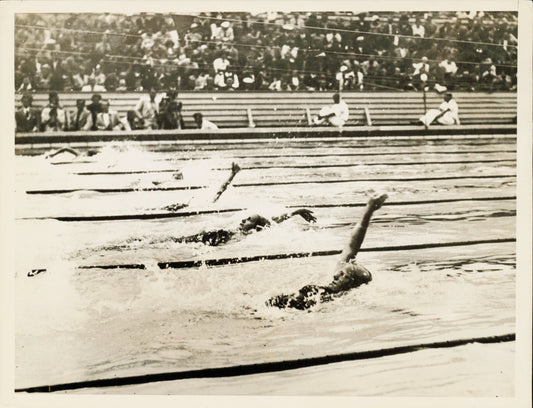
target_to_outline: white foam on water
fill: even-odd
[[[18,333],[34,336],[49,334],[54,332],[82,330],[87,320],[87,302],[73,284],[72,277],[75,266],[71,263],[63,261],[57,261],[46,266],[46,271],[32,277],[20,273],[15,279],[15,303],[16,317],[15,322]]]

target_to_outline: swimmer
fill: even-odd
[[[212,202],[215,203],[229,186],[236,175],[241,169],[236,163],[232,163],[231,172],[227,180],[222,183],[215,196]],[[188,206],[190,204],[180,203],[174,203],[162,208],[168,211],[177,211]]]
[[[81,154],[80,152],[76,150],[69,147],[63,147],[61,148],[56,150],[45,154],[44,158],[49,159],[53,158],[56,156],[60,155],[60,154],[64,156],[63,158],[68,158],[70,162],[71,161],[72,161],[79,157]],[[88,150],[86,154],[89,157],[96,155],[98,152],[94,150]]]
[[[241,221],[238,228],[234,230],[226,230],[222,229],[209,231],[205,231],[189,236],[175,238],[174,241],[179,242],[192,243],[190,242],[201,243],[211,246],[217,246],[225,243],[238,236],[244,236],[256,231],[260,231],[271,226],[271,222],[280,223],[294,216],[299,216],[308,222],[316,222],[316,218],[311,210],[305,209],[299,209],[290,213],[286,213],[279,216],[272,217],[268,219],[258,214],[252,215]]]
[[[372,279],[371,273],[361,265],[356,262],[356,256],[362,244],[371,218],[374,212],[380,208],[388,197],[386,193],[369,199],[361,220],[352,231],[349,242],[342,252],[341,257],[335,268],[333,279],[327,286],[307,285],[303,287],[296,293],[288,295],[283,294],[273,297],[266,302],[267,306],[271,306],[281,308],[292,308],[300,310],[308,309],[320,302],[326,302],[332,300],[335,295],[339,296],[346,292],[363,284],[369,283]]]

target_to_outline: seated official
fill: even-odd
[[[314,119],[314,125],[330,125],[334,126],[341,127],[345,124],[348,119],[349,115],[349,109],[346,103],[340,100],[340,96],[337,92],[333,97],[334,104],[332,105],[323,107],[319,113]]]
[[[66,112],[59,104],[59,97],[56,91],[49,94],[49,103],[43,109],[41,113],[41,130],[46,132],[55,131],[63,131],[68,129],[68,116]]]
[[[85,107],[88,109],[91,114],[91,118],[92,122],[91,130],[97,130],[96,125],[96,117],[98,113],[102,112],[102,106],[101,102],[103,97],[99,94],[93,94],[91,98],[91,103]]]
[[[85,130],[83,131],[91,130],[93,123],[92,117],[92,113],[86,108],[84,99],[77,99],[76,102],[76,110],[71,110],[69,113],[69,124],[68,129],[74,131]]]
[[[152,88],[148,91],[148,95],[145,95],[140,98],[134,109],[137,118],[141,124],[144,129],[157,129],[157,117],[159,110],[159,103],[156,99],[157,92]]]
[[[110,109],[109,101],[105,100],[101,102],[102,112],[98,113],[96,117],[96,126],[97,130],[125,130],[130,131],[131,129],[129,124],[127,120],[120,118],[119,114],[114,110]]]
[[[182,103],[175,100],[169,97],[164,97],[161,101],[159,105],[159,112],[157,116],[157,122],[159,129],[171,130],[172,129],[184,129],[185,127],[183,118],[181,113],[182,107]]]
[[[39,131],[41,124],[41,115],[40,111],[32,106],[33,98],[31,94],[25,93],[22,97],[21,101],[23,105],[17,109],[15,113],[16,127],[16,132],[34,132]]]
[[[426,126],[436,123],[443,125],[460,125],[460,122],[458,114],[458,106],[456,102],[452,99],[452,93],[447,93],[444,98],[444,102],[442,102],[438,109],[431,109],[426,112],[426,114],[420,117],[419,121]]]
[[[193,116],[195,122],[198,129],[205,130],[217,130],[218,126],[203,117],[202,113],[194,113]]]

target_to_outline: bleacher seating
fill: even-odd
[[[332,92],[322,93],[292,92],[265,93],[198,93],[179,93],[178,99],[183,103],[183,112],[186,128],[194,128],[193,113],[200,112],[208,119],[222,128],[245,128],[250,126],[248,111],[250,109],[255,127],[282,127],[307,126],[309,116],[316,115],[323,106],[332,104]],[[389,93],[377,93],[346,92],[341,95],[350,108],[350,117],[346,126],[369,125],[408,125],[420,117],[424,112],[423,94],[419,92]],[[517,112],[516,93],[499,92],[495,93],[454,93],[454,98],[459,106],[459,115],[462,125],[482,124],[510,124],[515,120]],[[133,109],[142,94],[138,93],[108,93],[103,96],[111,101],[111,107],[125,117],[127,111]],[[61,106],[70,109],[75,109],[76,99],[85,99],[89,102],[91,93],[59,93]],[[426,95],[426,109],[438,108],[444,96],[431,92]],[[44,107],[47,103],[48,93],[35,93],[33,107]],[[20,105],[20,95],[16,95],[16,107]],[[368,116],[364,113],[367,108]]]

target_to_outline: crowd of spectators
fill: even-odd
[[[450,90],[487,91],[516,90],[517,39],[517,14],[512,12],[482,12],[314,13],[197,13],[193,15],[155,14],[17,14],[15,29],[15,87],[19,92],[44,91],[126,92],[173,88],[197,91],[268,90],[272,91],[325,90],[417,90],[427,86]]]

